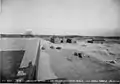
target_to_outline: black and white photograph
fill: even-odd
[[[13,84],[23,84],[21,83],[27,84],[32,83],[32,84],[36,83],[43,84],[43,83],[48,84],[120,84],[120,0],[0,0],[0,83]]]

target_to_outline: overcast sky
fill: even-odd
[[[120,35],[120,0],[3,0],[2,5],[2,11],[0,14],[0,33],[22,33],[26,31],[24,30],[31,29],[34,33],[39,34],[58,34],[62,35],[65,34],[69,34],[88,35],[108,35],[106,36],[115,35]]]

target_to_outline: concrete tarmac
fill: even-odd
[[[43,52],[42,51],[39,58],[38,71],[37,80],[42,80],[42,81],[50,79],[55,79],[58,77],[56,76],[55,75],[51,68],[50,63],[50,57],[47,53]]]

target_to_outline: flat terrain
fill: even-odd
[[[73,79],[80,80],[78,79],[85,80],[95,80],[93,79],[101,80],[99,79],[108,80],[120,80],[120,51],[120,45],[118,44],[99,44],[95,43],[91,44],[91,43],[80,42],[76,44],[50,44],[55,47],[52,49],[48,48],[50,47],[45,44],[42,45],[46,48],[45,49],[44,51],[43,49],[41,53],[46,53],[50,58],[50,64],[51,68],[55,75],[59,78]],[[81,58],[74,56],[74,52],[82,53],[83,55],[83,57]],[[58,46],[62,48],[63,49],[55,49]],[[115,65],[114,63],[110,63],[111,60],[115,61]],[[43,55],[45,54],[40,54]]]
[[[40,51],[40,55],[38,69],[38,74],[37,79],[42,80],[50,79],[63,78],[67,79],[84,80],[90,80],[94,79],[105,80],[120,80],[120,44],[114,43],[105,43],[101,44],[95,43],[88,43],[79,41],[78,40],[76,44],[63,43],[65,44],[54,44],[44,40],[40,39],[40,46],[41,50]],[[26,44],[28,46],[28,42],[32,40],[33,39],[25,39],[27,38],[22,39],[18,38],[20,39],[14,38],[15,39],[8,38],[10,39],[0,41],[0,46],[2,50],[3,51],[7,51],[11,50],[16,51],[14,50],[25,50],[25,51],[26,54],[24,55],[36,55],[31,53],[35,53],[37,52],[33,51],[35,52],[32,52],[32,47],[31,48],[29,47],[26,48]],[[75,52],[83,54],[81,58],[77,56],[74,55]],[[22,57],[18,58],[18,55],[14,54],[13,57],[16,57],[15,60],[18,59],[22,59]],[[32,60],[30,56],[30,58],[27,56],[27,61]],[[33,46],[37,44],[32,43],[30,46]],[[61,49],[56,49],[56,47],[61,47]],[[27,50],[24,49],[26,49],[31,50],[28,52],[26,52]],[[114,61],[114,63],[110,63],[110,61]],[[50,48],[50,46],[53,46],[53,48]],[[43,46],[46,49],[42,49]],[[25,61],[21,63],[24,63],[26,60],[23,60]],[[7,62],[6,60],[5,58],[5,62]],[[8,63],[5,64],[8,65]]]

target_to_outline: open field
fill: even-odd
[[[60,78],[64,78],[68,80],[120,80],[120,44],[116,43],[107,43],[107,42],[100,44],[102,43],[87,43],[86,41],[82,41],[78,40],[77,43],[62,43],[58,44],[52,43],[48,41],[42,39],[36,38],[40,40],[35,40],[32,38],[11,38],[2,40],[0,43],[2,51],[6,51],[11,50],[15,51],[16,50],[22,50],[26,52],[19,54],[20,59],[17,54],[13,53],[8,56],[9,54],[10,53],[6,54],[4,53],[5,56],[7,56],[9,57],[4,59],[5,65],[4,65],[1,67],[5,67],[1,69],[13,70],[9,67],[6,69],[5,66],[6,65],[11,64],[9,65],[14,65],[14,63],[20,66],[20,64],[18,63],[22,63],[23,66],[25,64],[23,63],[28,63],[29,60],[33,62],[31,63],[35,62],[36,57],[33,56],[37,55],[37,53],[35,49],[37,49],[37,41],[40,41],[40,50],[37,52],[40,52],[39,58],[38,61],[39,61],[37,71],[37,79],[40,80],[44,80]],[[9,63],[6,61],[7,59],[12,61],[12,64],[10,61]],[[13,59],[9,58],[10,56],[12,57],[17,57]],[[74,53],[80,53],[80,55],[79,56]],[[31,47],[29,46],[36,46],[35,48]],[[24,55],[22,58],[21,54],[24,54]],[[21,62],[20,61],[22,59],[25,59]],[[2,56],[0,56],[0,57],[4,56],[1,54]],[[15,59],[16,61],[13,60]],[[17,61],[18,58],[19,60]],[[12,68],[15,69],[17,68]]]
[[[49,56],[50,54],[51,66],[52,68],[55,73],[56,76],[69,79],[98,79],[104,79],[108,80],[113,79],[120,80],[120,65],[119,61],[116,61],[116,64],[113,64],[105,61],[120,59],[120,54],[119,50],[120,46],[116,46],[116,49],[115,47],[113,51],[112,48],[114,47],[109,48],[103,45],[97,44],[89,44],[85,43],[86,46],[81,46],[84,44],[80,43],[82,44],[75,44],[77,45],[69,44],[62,44],[64,45],[56,44],[54,45],[55,47],[60,46],[63,48],[59,50],[55,49],[47,49],[43,52],[46,52]],[[76,57],[74,56],[74,52],[78,52],[83,53],[83,57],[82,58]],[[110,51],[106,51],[107,48]]]

